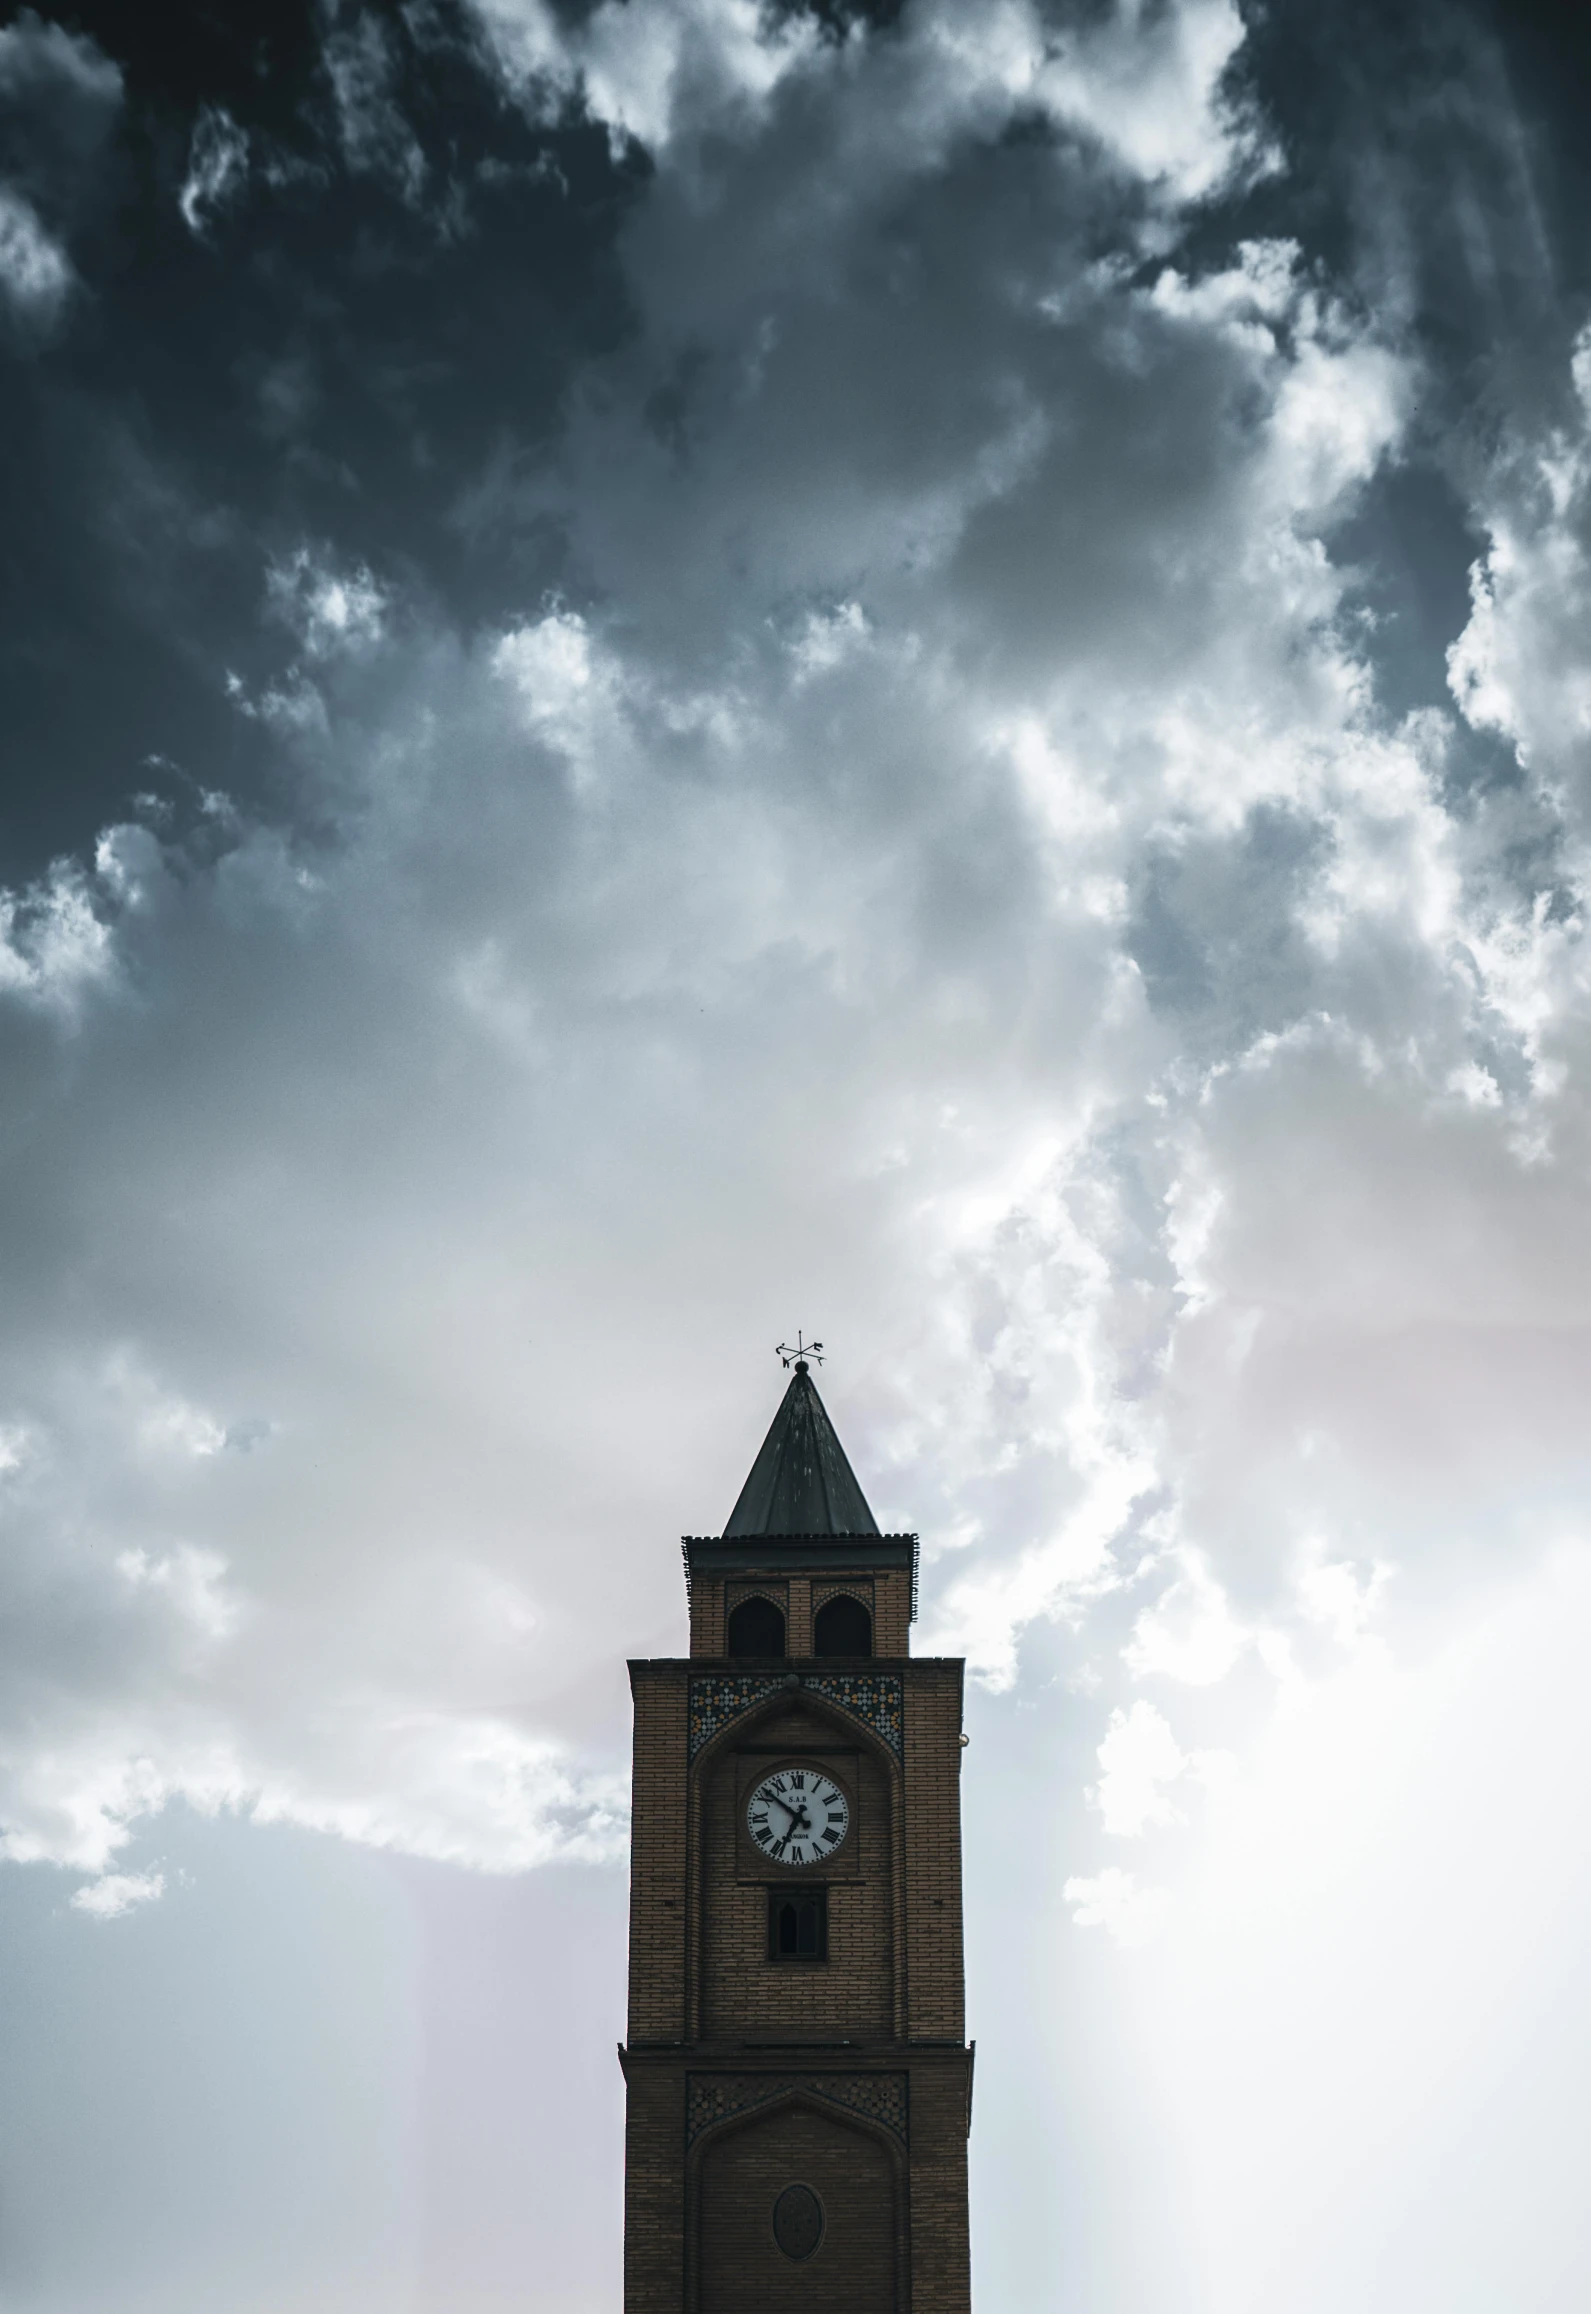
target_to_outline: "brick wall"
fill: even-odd
[[[678,1660],[630,1664],[634,1712],[632,1799],[629,1999],[628,2035],[631,2042],[677,2041],[685,2032],[687,1975],[687,1666]]]
[[[818,2032],[828,2014],[838,2038],[890,2030],[890,1999],[898,1983],[908,2038],[960,2042],[965,2030],[959,1808],[962,1666],[954,1660],[916,1659],[888,1666],[905,1684],[905,1769],[898,1801],[881,1758],[833,1716],[809,1706],[749,1719],[743,1742],[716,1745],[707,1755],[701,1798],[699,1864],[688,1871],[687,1661],[632,1664],[635,1717],[631,1891],[630,2040],[674,2042],[690,2029],[736,2035],[757,2029],[758,2003],[770,1999],[805,2032]],[[831,1962],[822,1977],[833,1989],[797,1995],[785,1981],[793,1973],[766,1960],[766,1885],[807,1876],[771,1869],[744,1837],[745,1786],[783,1751],[821,1758],[853,1798],[854,1828],[831,1873]],[[895,1901],[894,1815],[898,1807],[904,1860],[899,1903]]]
[[[970,2061],[965,2051],[946,2051],[940,2061],[914,2064],[911,2074],[910,2304],[913,2314],[970,2314],[970,2260],[967,2189],[967,2140]]]
[[[911,1577],[903,1570],[890,1570],[878,1574],[874,1580],[874,1653],[880,1656],[897,1657],[910,1653]]]
[[[811,1654],[812,1614],[816,1602],[838,1590],[851,1591],[871,1606],[874,1617],[874,1654],[900,1657],[910,1652],[911,1582],[909,1570],[892,1568],[874,1572],[786,1573],[771,1564],[767,1572],[727,1577],[699,1571],[692,1580],[690,1602],[690,1652],[693,1657],[722,1657],[727,1647],[727,1612],[742,1598],[757,1593],[775,1598],[787,1613],[787,1651],[796,1658]]]
[[[691,1584],[689,1606],[690,1630],[690,1652],[693,1657],[722,1657],[726,1650],[726,1583],[720,1578],[697,1574]],[[743,1592],[745,1586],[737,1586],[737,1592]]]
[[[789,1570],[698,1578],[693,1590],[691,1658],[631,1664],[635,1721],[626,2169],[625,2314],[969,2314],[966,2170],[970,2053],[965,2049],[960,1875],[961,1663],[908,1657],[909,1573],[896,1567],[848,1577]],[[900,1678],[904,1692],[904,1757],[800,1688],[784,1690],[730,1722],[693,1764],[688,1761],[689,1679],[709,1669],[741,1672],[722,1658],[726,1600],[782,1583],[792,1643],[809,1648],[813,1595],[844,1588],[872,1597],[879,1674]],[[820,1871],[779,1873],[744,1834],[744,1800],[769,1767],[788,1755],[817,1759],[851,1797],[854,1827],[842,1850]],[[906,2074],[907,2143],[852,2123],[799,2094],[712,2127],[687,2151],[696,2080],[828,2073]],[[828,1887],[831,1960],[802,1969],[767,1958],[767,1886],[821,1881]],[[823,2200],[829,2228],[813,2261],[790,2261],[772,2241],[773,2199],[789,2182],[807,2182]]]
[[[793,2103],[720,2135],[703,2156],[697,2190],[701,2249],[698,2268],[699,2314],[891,2314],[897,2309],[897,2193],[894,2163],[880,2140],[838,2117]],[[780,2252],[773,2235],[773,2208],[779,2193],[798,2181],[818,2195],[825,2221],[820,2245],[810,2257],[795,2261]]]
[[[960,1818],[961,1730],[963,1666],[956,1660],[922,1659],[905,1666],[905,1913],[908,1940],[907,1975],[908,2032],[913,2038],[961,2041],[965,2030]]]
[[[685,2128],[685,2073],[680,2067],[638,2065],[627,2062],[624,2277],[624,2314],[682,2314],[686,2293],[686,2203],[683,2156]]]
[[[892,1799],[889,1775],[871,1752],[837,1734],[833,1718],[807,1709],[785,1709],[755,1722],[750,1743],[716,1755],[702,1787],[701,2030],[708,2039],[736,2039],[754,2035],[836,2040],[889,2036],[893,2029],[894,1946]],[[753,1788],[777,1763],[793,1754],[819,1763],[845,1791],[853,1812],[849,1836],[825,1869],[781,1871],[759,1855],[745,1831],[745,1806]],[[767,1949],[768,1888],[820,1884],[828,1888],[829,1960],[811,1968],[770,1961]]]

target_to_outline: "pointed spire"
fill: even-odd
[[[879,1531],[803,1358],[797,1360],[789,1387],[724,1530],[725,1537],[756,1535],[876,1535]]]

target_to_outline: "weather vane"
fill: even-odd
[[[805,1342],[798,1329],[797,1344],[793,1347],[784,1342],[776,1346],[776,1353],[787,1371],[793,1364],[803,1363],[809,1359],[819,1364],[823,1363],[823,1344],[819,1341]]]

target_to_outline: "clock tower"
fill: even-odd
[[[966,2159],[973,2053],[965,2043],[960,1866],[961,1660],[911,1658],[918,1538],[880,1534],[803,1358],[721,1537],[685,1539],[690,1656],[630,1663],[635,1712],[628,2038],[620,2053],[627,2090],[624,2314],[966,2314],[970,2304]]]

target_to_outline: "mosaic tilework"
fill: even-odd
[[[799,1688],[816,1692],[873,1728],[899,1757],[904,1757],[903,1683],[896,1675],[837,1672],[800,1674]],[[706,1674],[692,1677],[688,1686],[689,1756],[693,1757],[737,1716],[787,1685],[789,1674],[765,1674]]]
[[[690,1678],[688,1710],[689,1754],[693,1759],[729,1722],[785,1685],[784,1674],[710,1674]]]
[[[905,2145],[908,2137],[908,2076],[903,2073],[718,2073],[690,2074],[687,2084],[687,2143],[693,2143],[704,2129],[733,2115],[743,2114],[799,2088],[884,2125]]]
[[[889,1745],[898,1758],[904,1756],[903,1682],[896,1675],[841,1672],[803,1675],[803,1686],[819,1693],[870,1725]]]

